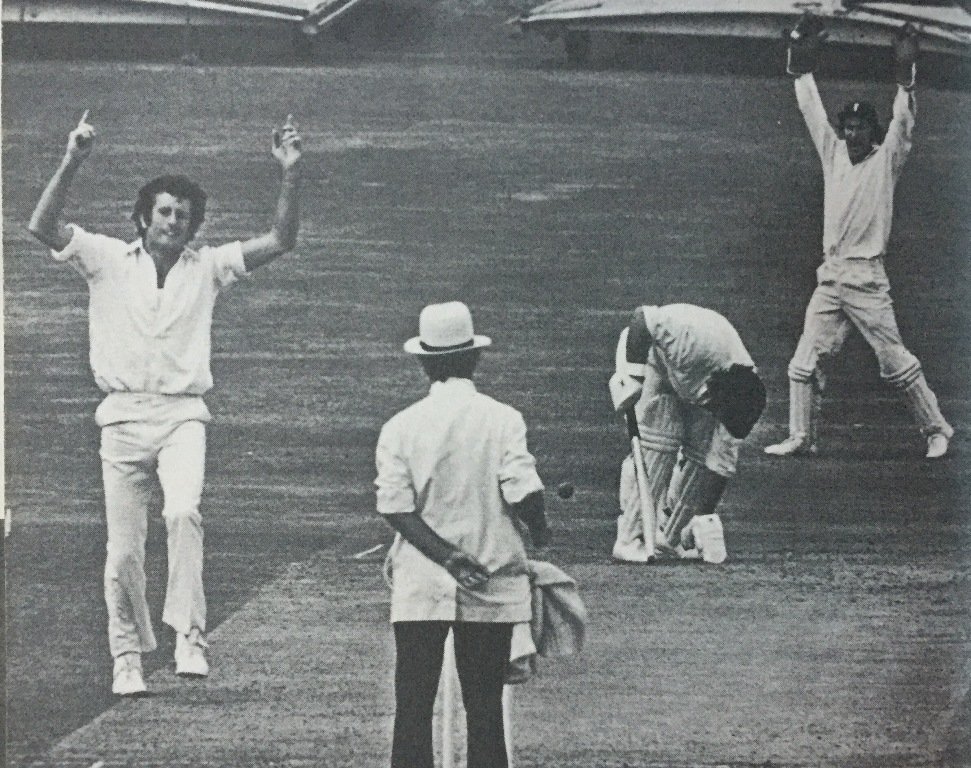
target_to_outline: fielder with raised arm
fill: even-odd
[[[138,237],[130,243],[59,222],[69,187],[96,142],[87,111],[69,136],[65,157],[43,193],[30,220],[29,231],[53,251],[54,260],[72,265],[88,282],[90,363],[96,384],[106,395],[94,414],[101,429],[101,455],[107,522],[107,551],[104,580],[110,652],[114,660],[112,693],[131,696],[145,692],[140,655],[157,648],[147,603],[144,563],[152,473],[157,474],[164,498],[162,514],[168,530],[168,581],[162,620],[176,631],[176,674],[205,677],[209,670],[205,654],[206,604],[203,589],[203,534],[200,502],[203,486],[208,411],[202,397],[213,385],[210,367],[211,321],[218,291],[295,247],[298,229],[298,191],[301,139],[289,118],[282,131],[274,131],[272,153],[282,169],[282,183],[272,228],[261,236],[216,247],[188,248],[205,217],[206,194],[195,182],[181,175],[154,178],[139,191],[132,216]]]
[[[639,437],[640,458],[628,455],[621,468],[620,497],[621,511],[613,557],[620,561],[645,562],[651,560],[651,535],[660,553],[721,563],[726,557],[722,524],[715,510],[729,481],[735,475],[740,441],[750,433],[765,407],[765,389],[751,357],[731,323],[716,311],[688,304],[638,307],[628,327],[621,332],[617,349],[616,370],[609,383],[613,407],[627,418],[629,429]],[[646,499],[638,490],[637,474],[644,470]],[[656,531],[645,530],[644,520],[656,520]]]
[[[823,239],[824,261],[817,271],[818,284],[806,310],[803,332],[788,367],[790,386],[788,439],[764,449],[768,455],[787,456],[815,452],[818,410],[825,381],[822,365],[840,350],[853,326],[858,329],[877,356],[881,377],[903,394],[926,441],[926,457],[931,460],[946,455],[953,430],[939,410],[937,398],[927,384],[919,360],[904,346],[896,321],[883,260],[891,230],[894,189],[911,148],[915,117],[914,89],[918,47],[916,30],[908,24],[901,28],[894,38],[895,74],[898,85],[892,119],[884,135],[872,104],[862,101],[849,102],[839,113],[837,128],[830,125],[812,73],[825,32],[817,16],[804,16],[790,36],[787,71],[794,76],[798,103],[823,166],[824,200]]]

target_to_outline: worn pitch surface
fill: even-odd
[[[9,754],[13,765],[381,765],[390,734],[392,651],[379,563],[348,556],[391,537],[372,511],[373,447],[381,422],[425,389],[419,369],[399,350],[425,302],[461,297],[496,344],[480,365],[479,387],[523,410],[544,480],[576,484],[573,500],[548,499],[557,539],[549,556],[579,579],[591,614],[587,652],[579,659],[544,662],[540,677],[515,693],[519,765],[597,766],[656,765],[899,766],[962,765],[969,755],[969,532],[969,232],[971,99],[963,92],[923,91],[916,150],[901,180],[889,269],[900,325],[959,433],[949,459],[928,465],[906,410],[879,381],[873,356],[855,339],[832,374],[819,458],[770,462],[759,449],[786,429],[786,367],[814,281],[821,230],[820,172],[785,78],[588,70],[411,60],[311,69],[105,64],[8,64],[3,71],[3,137],[7,495],[14,528],[7,544]],[[66,216],[96,230],[127,237],[129,205],[141,180],[164,171],[187,170],[207,187],[212,203],[200,240],[220,243],[268,225],[278,175],[268,150],[272,124],[294,113],[307,147],[299,250],[223,295],[215,319],[212,412],[205,512],[214,674],[202,683],[176,682],[170,665],[171,637],[146,662],[154,697],[113,705],[100,592],[104,540],[94,408],[99,398],[86,367],[85,286],[70,269],[55,266],[24,232],[31,208],[61,156],[64,138],[86,107],[99,132],[98,147],[74,184]],[[617,333],[635,304],[688,301],[716,308],[734,321],[768,380],[770,407],[743,450],[741,473],[722,504],[731,560],[724,566],[619,567],[609,560],[616,481],[627,440],[608,408],[606,388]],[[886,84],[822,82],[831,109],[860,92],[888,111],[892,92]],[[156,514],[149,531],[150,592],[157,619],[165,570],[163,525]]]

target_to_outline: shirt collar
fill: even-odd
[[[127,254],[130,256],[134,256],[140,254],[149,255],[143,244],[143,240],[140,238],[131,242],[129,245]],[[199,256],[198,252],[186,246],[179,258],[184,258],[194,260],[198,260]]]
[[[872,157],[880,148],[881,144],[873,144],[869,153],[865,156],[858,162],[854,163],[850,160],[851,165],[856,166],[861,164]],[[847,159],[849,159],[849,152],[847,148]]]
[[[429,396],[451,398],[457,396],[474,394],[477,391],[473,381],[469,379],[452,377],[443,382],[439,381],[432,382],[429,392]]]

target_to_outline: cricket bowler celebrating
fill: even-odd
[[[788,439],[765,448],[767,455],[786,456],[816,452],[818,411],[825,380],[822,365],[840,350],[852,327],[856,327],[876,354],[882,378],[903,394],[926,441],[926,459],[944,457],[954,432],[939,410],[937,398],[928,386],[918,359],[904,346],[894,314],[883,260],[891,229],[894,189],[911,148],[915,117],[914,87],[918,46],[915,28],[905,24],[894,37],[896,92],[891,121],[884,135],[873,106],[867,102],[851,102],[840,111],[836,130],[830,125],[812,73],[824,34],[820,20],[805,15],[790,36],[787,71],[795,77],[796,96],[812,140],[822,162],[824,187],[823,262],[817,270],[818,283],[806,311],[803,331],[788,368],[790,387]]]
[[[614,410],[624,414],[633,439],[632,454],[625,459],[621,469],[620,496],[621,511],[613,557],[619,561],[648,562],[658,553],[721,563],[726,557],[722,525],[715,509],[729,481],[735,474],[740,441],[750,433],[765,407],[765,389],[751,357],[733,326],[725,317],[712,310],[688,304],[638,307],[628,327],[621,332],[616,354],[616,370],[608,383]]]
[[[433,768],[432,717],[448,630],[453,632],[456,664],[467,718],[468,766],[503,768],[508,764],[501,702],[514,624],[531,621],[531,598],[526,551],[518,525],[525,522],[535,545],[544,546],[548,535],[542,484],[527,446],[526,424],[517,410],[477,391],[472,379],[481,350],[491,344],[489,337],[474,333],[470,311],[463,302],[455,301],[425,306],[419,317],[419,335],[405,342],[405,351],[417,357],[431,383],[428,395],[391,418],[382,428],[376,448],[376,510],[398,532],[389,557],[392,584],[391,615],[396,646],[395,707],[391,768]]]
[[[213,384],[210,368],[211,321],[218,292],[294,247],[298,230],[298,191],[301,139],[290,121],[273,135],[272,153],[282,168],[281,188],[271,231],[252,239],[214,247],[188,248],[204,219],[206,196],[200,186],[183,176],[160,176],[139,190],[132,217],[139,238],[130,242],[87,232],[78,226],[59,222],[68,189],[95,142],[95,131],[85,115],[69,136],[65,157],[42,194],[29,223],[30,232],[53,251],[54,260],[71,264],[88,282],[90,363],[96,384],[106,394],[94,414],[101,431],[101,455],[107,524],[107,551],[104,578],[110,652],[114,660],[112,693],[128,697],[146,692],[140,655],[157,647],[146,600],[145,549],[152,474],[156,472],[164,498],[162,514],[167,527],[168,581],[162,620],[176,631],[176,674],[205,677],[209,670],[205,654],[206,604],[203,589],[203,533],[200,503],[203,487],[208,410],[202,398]]]

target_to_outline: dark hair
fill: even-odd
[[[139,190],[133,212],[131,216],[139,235],[143,236],[146,230],[146,222],[150,222],[156,198],[159,194],[167,193],[178,199],[190,201],[190,220],[188,230],[190,239],[194,236],[204,221],[207,195],[199,185],[184,175],[164,175],[152,179]]]
[[[837,123],[839,133],[842,138],[846,120],[850,118],[856,118],[864,121],[870,125],[873,140],[878,143],[882,142],[885,136],[885,132],[878,119],[875,107],[871,103],[864,101],[854,101],[846,104],[838,114]]]
[[[763,382],[752,367],[733,363],[728,369],[713,372],[707,382],[709,400],[707,407],[735,438],[742,439],[747,437],[764,410],[766,403],[766,389]]]
[[[426,374],[431,381],[445,381],[451,377],[471,379],[480,356],[480,349],[476,348],[452,353],[436,355],[422,355],[418,358]]]

